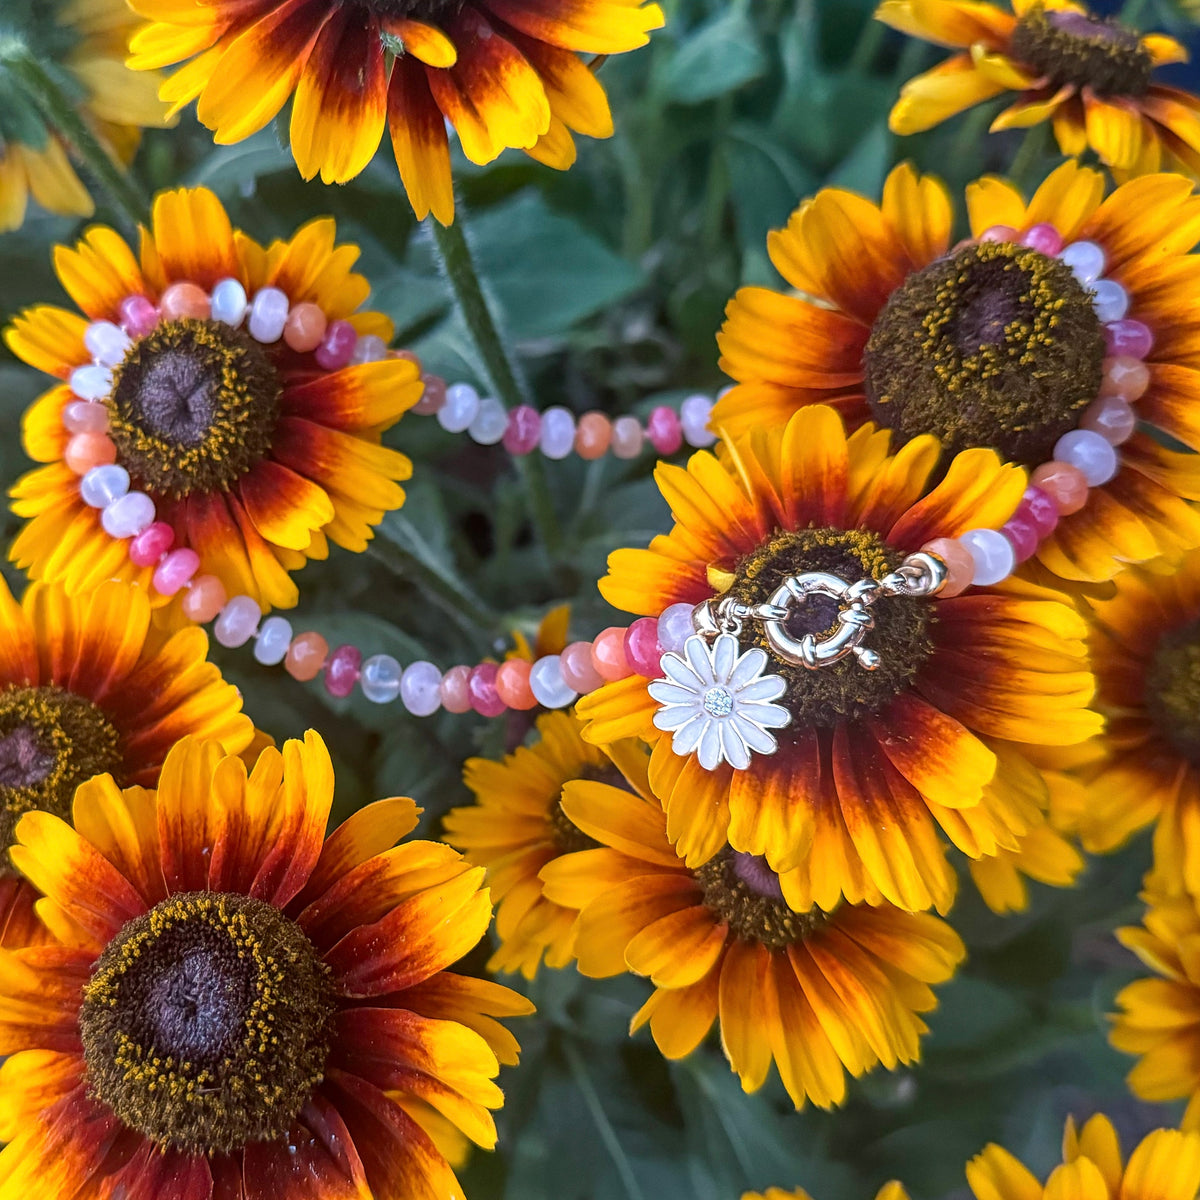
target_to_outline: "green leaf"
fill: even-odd
[[[678,103],[697,104],[737,90],[762,75],[768,66],[756,28],[743,11],[734,11],[706,22],[684,40],[665,71],[664,84],[667,95]]]

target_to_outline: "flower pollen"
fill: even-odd
[[[765,858],[726,848],[694,872],[695,878],[703,890],[703,903],[719,920],[728,924],[731,932],[742,941],[759,943],[771,950],[780,950],[809,936],[826,923],[825,915],[816,909],[804,914],[795,912],[786,904],[777,874],[767,865]]]
[[[1151,659],[1146,676],[1144,699],[1147,710],[1157,725],[1162,736],[1189,762],[1200,764],[1200,621],[1195,621],[1162,637]]]

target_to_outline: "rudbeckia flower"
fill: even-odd
[[[723,848],[695,869],[688,866],[668,840],[665,815],[656,799],[599,782],[575,782],[563,788],[562,808],[572,823],[597,842],[598,848],[560,857],[541,870],[549,898],[580,910],[575,947],[580,972],[598,978],[631,971],[649,978],[656,990],[632,1019],[631,1033],[648,1024],[660,1052],[673,1060],[691,1053],[719,1020],[722,1047],[747,1093],[762,1087],[774,1060],[787,1093],[799,1109],[807,1100],[826,1108],[844,1101],[847,1077],[916,1061],[925,1024],[918,1015],[937,1007],[931,985],[948,981],[966,952],[960,938],[945,922],[927,913],[905,913],[891,906],[840,905],[831,912],[793,907],[790,896],[807,867],[780,876],[760,857]]]
[[[160,94],[174,113],[198,97],[198,115],[221,145],[241,141],[271,121],[294,92],[289,145],[303,177],[345,183],[368,166],[387,128],[405,188],[418,219],[432,213],[443,225],[453,221],[454,203],[446,125],[453,125],[466,157],[479,164],[489,163],[508,147],[523,149],[550,166],[566,169],[576,158],[572,132],[603,138],[612,134],[612,120],[604,90],[577,52],[608,55],[641,47],[665,19],[659,4],[628,0],[376,0],[347,6],[334,0],[180,0],[165,6],[157,0],[133,0],[131,7],[152,21],[132,38],[130,66],[141,69],[187,63],[164,83]]]
[[[386,511],[401,506],[412,463],[405,455],[381,445],[381,436],[422,394],[416,365],[386,353],[393,326],[383,314],[358,310],[370,292],[367,280],[351,270],[358,248],[336,244],[333,220],[313,220],[289,240],[263,247],[232,226],[217,197],[203,188],[160,194],[137,257],[112,229],[92,227],[76,247],[56,249],[58,278],[84,315],[51,306],[37,307],[16,318],[5,339],[17,357],[60,380],[25,413],[23,435],[27,454],[42,465],[13,487],[14,511],[29,521],[11,546],[12,559],[36,578],[61,581],[72,591],[86,590],[113,576],[150,584],[155,565],[139,566],[127,538],[135,530],[112,524],[102,506],[127,487],[142,496],[176,548],[196,552],[200,570],[218,579],[228,595],[245,594],[265,608],[294,606],[299,594],[290,573],[311,558],[326,558],[329,542],[361,552]],[[116,465],[119,485],[102,469],[95,488],[83,487],[91,470]]]
[[[1077,157],[1090,148],[1120,176],[1169,169],[1200,170],[1200,99],[1185,91],[1151,82],[1156,67],[1187,60],[1187,52],[1179,42],[1162,34],[1142,34],[1114,20],[1097,17],[1075,0],[1012,0],[1012,13],[996,5],[965,0],[884,0],[875,14],[879,20],[910,35],[961,51],[931,70],[905,83],[888,124],[898,134],[921,132],[978,103],[1006,93],[1015,93],[1015,100],[992,121],[992,131],[1028,127],[1050,120],[1062,154]]]
[[[229,753],[244,753],[257,739],[250,719],[241,712],[241,695],[207,659],[208,636],[194,626],[167,637],[154,633],[146,593],[116,582],[105,583],[86,597],[71,597],[58,586],[30,585],[19,604],[0,580],[0,946],[14,946],[42,940],[45,934],[32,914],[36,893],[10,865],[7,853],[20,817],[33,809],[67,818],[76,787],[96,775],[109,774],[122,784],[153,788],[172,745],[187,733],[219,740]]]
[[[893,429],[899,441],[933,433],[952,451],[983,445],[1032,470],[1032,480],[1054,500],[1058,524],[1046,539],[1027,547],[1054,576],[1073,581],[1107,581],[1125,565],[1200,545],[1200,515],[1186,500],[1200,498],[1200,457],[1168,451],[1152,430],[1200,450],[1200,381],[1194,313],[1200,301],[1200,258],[1188,253],[1200,237],[1200,201],[1188,179],[1159,173],[1120,186],[1105,200],[1103,175],[1068,162],[1052,173],[1027,202],[1011,183],[989,176],[967,187],[971,239],[951,246],[951,200],[941,183],[902,164],[888,176],[880,205],[845,190],[824,189],[767,241],[773,263],[796,293],[744,287],[731,301],[719,340],[723,367],[738,383],[713,409],[712,427],[735,436],[757,425],[782,422],[799,407],[820,402],[836,406],[853,429],[869,419]]]
[[[214,743],[185,738],[167,757],[157,789],[119,789],[109,776],[82,785],[74,804],[75,829],[49,813],[27,814],[18,825],[13,861],[45,896],[38,908],[60,943],[0,953],[1,1100],[0,1185],[13,1192],[206,1200],[215,1196],[392,1196],[415,1200],[462,1200],[453,1172],[414,1116],[432,1108],[482,1146],[494,1145],[498,1065],[517,1061],[517,1042],[494,1018],[529,1012],[526,1000],[494,984],[446,970],[478,942],[492,915],[482,873],[442,844],[416,841],[392,848],[416,823],[417,809],[409,800],[382,800],[359,811],[325,840],[334,782],[325,745],[313,734],[262,753],[252,771]]]
[[[649,783],[666,804],[670,837],[690,866],[700,866],[729,841],[736,851],[763,856],[781,873],[807,864],[787,898],[797,910],[885,900],[912,911],[950,905],[955,883],[939,831],[971,859],[1019,849],[1021,838],[1042,824],[1048,789],[1020,745],[1075,745],[1100,730],[1100,717],[1087,709],[1094,687],[1086,662],[1084,621],[1057,592],[1011,581],[1001,588],[978,587],[951,597],[889,599],[876,605],[870,645],[881,657],[877,670],[863,670],[851,657],[814,671],[783,659],[757,625],[745,625],[740,644],[761,646],[787,690],[776,702],[791,713],[791,724],[774,731],[778,752],[754,756],[746,769],[704,770],[695,754],[680,757],[654,719],[659,709],[641,675],[608,684],[578,702],[587,738],[599,744],[636,736],[653,744]],[[986,449],[966,450],[937,470],[941,447],[929,435],[916,436],[893,456],[888,433],[867,424],[849,437],[832,408],[802,408],[788,422],[727,443],[719,456],[700,451],[682,468],[660,463],[655,478],[676,519],[673,529],[644,549],[615,550],[599,590],[615,608],[656,617],[675,605],[693,606],[722,592],[750,606],[764,603],[786,577],[827,571],[852,584],[866,577],[881,578],[924,544],[977,528],[999,528],[1025,491],[1025,474]],[[823,637],[836,626],[836,605],[823,599],[791,613],[788,630]]]
[[[476,805],[452,809],[443,820],[447,842],[465,852],[469,861],[487,869],[489,886],[497,905],[495,933],[501,944],[487,965],[490,971],[517,971],[532,980],[543,959],[548,967],[561,968],[572,960],[576,911],[546,900],[539,874],[541,868],[562,855],[593,847],[595,843],[566,817],[561,802],[564,786],[575,780],[616,780],[647,795],[646,753],[635,741],[597,748],[582,740],[580,722],[570,713],[550,712],[537,719],[537,740],[531,746],[518,748],[501,762],[475,757],[465,763],[464,781],[476,796]]]
[[[112,157],[126,164],[133,158],[143,127],[161,128],[173,123],[157,93],[160,77],[139,75],[125,67],[128,38],[139,22],[123,0],[39,0],[30,7],[6,5],[5,13],[33,53],[54,63],[75,92],[79,114]],[[89,216],[94,210],[92,199],[70,162],[64,141],[46,125],[38,109],[23,95],[0,62],[0,83],[4,97],[4,111],[0,123],[0,232],[21,227],[30,197],[48,211],[73,216]],[[64,34],[72,39],[64,57],[57,56]]]

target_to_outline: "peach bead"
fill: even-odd
[[[196,624],[205,624],[214,619],[224,607],[228,599],[225,587],[217,577],[208,574],[195,577],[182,599],[181,608],[184,615]]]
[[[601,458],[608,450],[612,435],[612,424],[605,414],[597,412],[589,412],[580,417],[577,424],[575,439],[575,449],[579,456],[587,461]]]
[[[507,707],[516,710],[526,710],[535,707],[536,703],[530,684],[531,663],[522,659],[509,659],[499,666],[495,682],[498,695]]]
[[[591,642],[576,642],[570,644],[561,652],[560,663],[564,680],[569,687],[581,694],[587,694],[599,688],[604,682],[593,663]]]
[[[1118,356],[1104,359],[1103,374],[1098,394],[1100,398],[1118,396],[1129,402],[1135,401],[1145,394],[1150,384],[1151,379],[1149,369],[1143,361],[1129,356]]]
[[[592,646],[592,662],[597,672],[606,682],[613,682],[627,677],[634,672],[628,661],[624,647],[626,629],[621,627],[609,627],[600,633],[595,639]]]
[[[81,433],[72,437],[67,443],[63,453],[63,461],[73,473],[81,476],[94,467],[114,463],[116,459],[116,446],[106,434],[98,433]]]
[[[313,352],[321,343],[327,330],[328,322],[325,314],[319,306],[310,302],[299,303],[289,311],[284,327],[283,336],[285,342],[292,349],[300,353]]]
[[[1066,463],[1052,462],[1043,464],[1034,470],[1030,478],[1030,483],[1046,492],[1053,500],[1061,515],[1069,515],[1082,509],[1087,501],[1088,486],[1086,478],[1079,469]]]
[[[443,677],[439,689],[442,706],[447,712],[459,714],[469,712],[472,708],[469,687],[471,668],[463,664],[449,669]]]
[[[395,350],[390,352],[391,356],[396,359],[412,363],[417,369],[419,374],[422,370],[421,360],[416,353],[406,349]]]
[[[211,316],[211,302],[208,294],[198,285],[187,282],[179,282],[169,285],[162,294],[159,304],[162,319],[167,321],[188,318],[206,320]]]
[[[319,674],[328,656],[329,648],[326,639],[313,630],[298,635],[292,640],[284,660],[284,667],[295,680],[303,682],[312,680]]]
[[[966,589],[971,583],[975,569],[974,559],[969,550],[958,539],[946,538],[937,538],[924,545],[921,549],[940,558],[945,562],[948,572],[947,581],[938,595],[944,598],[956,596]]]

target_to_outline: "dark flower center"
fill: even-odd
[[[1167,741],[1185,758],[1192,762],[1200,763],[1200,620],[1161,637],[1146,675],[1144,701],[1147,709]]]
[[[278,415],[281,387],[275,368],[263,347],[248,334],[219,322],[185,319],[164,323],[137,343],[114,372],[114,385],[110,400],[110,435],[117,446],[118,460],[128,470],[135,485],[154,495],[181,498],[195,492],[203,494],[226,490],[269,451]]]
[[[359,0],[360,4],[369,11],[381,18],[405,19],[409,18],[422,21],[435,22],[452,17],[463,7],[465,0]]]
[[[54,686],[18,687],[10,685],[0,691],[0,874],[12,873],[4,850],[13,842],[13,830],[20,817],[30,810],[44,810],[67,820],[77,785],[99,773],[118,773],[122,763],[119,734],[100,710],[85,698]]]
[[[601,844],[573,823],[562,808],[561,794],[553,803],[550,813],[551,837],[560,853],[565,854],[598,848]],[[614,766],[610,764],[602,767],[587,766],[579,776],[580,779],[601,783],[630,793],[628,784],[621,772]]]
[[[759,624],[747,623],[739,638],[743,650],[757,644],[770,655],[770,670],[784,677],[788,688],[780,702],[792,712],[794,721],[777,735],[784,746],[792,733],[814,727],[830,727],[878,711],[907,687],[933,649],[928,628],[935,619],[929,603],[896,597],[880,599],[871,609],[876,627],[867,635],[866,644],[880,653],[882,661],[875,671],[864,670],[853,656],[814,671],[777,658]],[[812,572],[828,572],[852,583],[867,577],[881,579],[900,564],[904,553],[888,546],[873,531],[812,528],[793,532],[778,532],[770,541],[738,563],[730,593],[747,604],[765,602],[787,577]],[[795,638],[810,633],[822,639],[837,630],[838,602],[825,596],[814,596],[794,607],[786,628]]]
[[[815,909],[803,914],[795,912],[785,903],[777,874],[767,865],[765,858],[726,848],[693,873],[703,891],[703,902],[718,919],[728,924],[732,933],[743,941],[757,942],[772,950],[780,950],[809,936],[826,923],[825,915]]]
[[[1030,8],[1018,22],[1011,39],[1011,56],[1046,78],[1052,89],[1068,84],[1081,88],[1089,85],[1097,95],[1142,96],[1149,88],[1154,64],[1151,55],[1136,32],[1112,20],[1104,20],[1071,10],[1046,11],[1040,4]]]
[[[1098,396],[1106,344],[1089,295],[1065,263],[1012,243],[987,242],[968,246],[914,273],[894,292],[879,315],[867,343],[864,362],[867,399],[875,419],[905,439],[933,433],[951,454],[976,445],[995,448],[1008,460],[1035,466],[1050,459],[1057,439],[1076,426],[1083,409]]]
[[[203,1154],[231,1153],[250,1143],[282,1139],[323,1075],[330,1045],[330,1019],[335,1007],[328,969],[299,927],[272,905],[243,895],[196,892],[169,896],[145,915],[128,922],[104,950],[84,991],[80,1023],[89,1091],[127,1125],[162,1147]]]

